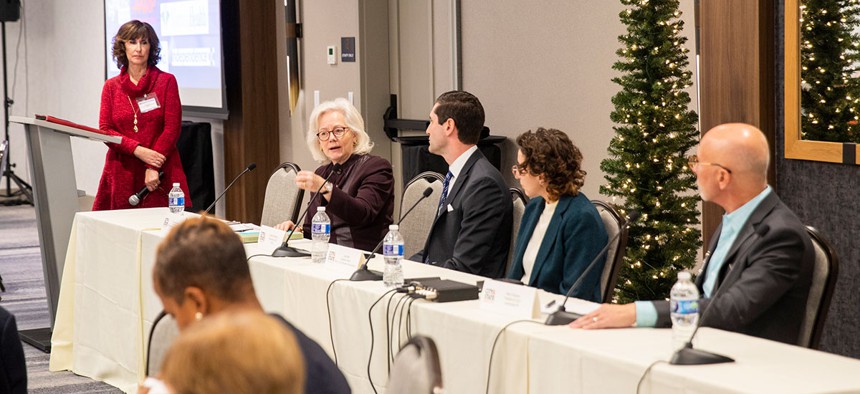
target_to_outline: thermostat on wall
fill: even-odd
[[[328,46],[327,49],[327,64],[331,65],[335,65],[336,63],[336,46]]]

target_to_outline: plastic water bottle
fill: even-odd
[[[673,351],[677,350],[684,346],[690,339],[698,323],[699,315],[699,299],[700,295],[698,289],[691,279],[691,273],[684,271],[678,273],[678,280],[671,290],[670,295],[670,302],[672,326],[672,347]]]
[[[169,193],[169,209],[172,214],[182,214],[185,209],[185,197],[184,193],[180,187],[180,184],[177,182],[172,184],[172,188]]]
[[[331,221],[327,214],[325,213],[326,209],[325,207],[318,207],[317,212],[312,219],[312,246],[311,250],[312,254],[312,262],[317,263],[321,263],[325,262],[330,238],[330,231]]]
[[[399,232],[399,226],[395,224],[389,225],[389,231],[383,241],[383,254],[385,263],[383,275],[383,282],[386,287],[395,287],[403,285],[404,281],[401,262],[404,252],[404,242],[403,238]]]

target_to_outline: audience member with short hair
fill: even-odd
[[[517,163],[511,170],[530,200],[525,209],[519,229],[509,278],[517,280],[552,293],[566,294],[607,243],[608,237],[602,221],[595,207],[581,191],[586,173],[582,168],[582,154],[565,133],[555,129],[540,128],[520,135],[515,142],[519,147]],[[572,294],[573,297],[597,302],[601,300],[600,281],[605,255],[582,281]]]
[[[313,194],[322,188],[319,196],[310,203],[302,231],[305,238],[311,238],[311,221],[319,206],[323,206],[331,220],[331,243],[369,251],[387,234],[389,225],[393,223],[394,191],[394,182],[392,166],[388,160],[370,154],[373,144],[365,130],[364,122],[358,110],[347,99],[340,98],[321,103],[312,112],[308,121],[307,144],[315,160],[323,164],[314,171],[300,171],[295,178],[296,186]],[[275,226],[283,230],[289,230],[295,225],[291,220]],[[336,163],[342,166],[339,172],[332,175]],[[329,182],[324,180],[330,175]]]
[[[701,325],[793,344],[797,343],[810,287],[814,260],[814,249],[804,226],[794,213],[783,204],[767,183],[767,172],[770,156],[767,140],[760,130],[748,124],[725,124],[713,128],[704,135],[698,147],[698,155],[690,158],[690,169],[696,173],[699,191],[703,200],[715,203],[727,211],[712,240],[702,271],[695,281],[703,296],[700,303]],[[671,327],[669,302],[664,300],[621,305],[604,305],[571,323],[573,328],[645,327]]]
[[[484,110],[478,98],[465,91],[450,91],[439,96],[430,113],[430,122],[426,131],[429,137],[429,151],[443,157],[450,169],[446,176],[436,216],[423,249],[410,259],[438,266],[493,278],[504,277],[511,236],[512,218],[512,201],[507,187],[498,171],[477,148],[484,122]]]
[[[231,311],[208,317],[185,329],[169,349],[162,364],[161,375],[163,381],[172,394],[225,393],[238,394],[304,394],[305,369],[302,354],[294,334],[278,321],[259,311]]]
[[[227,312],[248,311],[262,312],[263,308],[256,296],[242,241],[223,221],[205,217],[188,219],[174,227],[158,247],[153,274],[154,287],[167,313],[174,317],[181,331],[208,315]],[[281,317],[273,314],[285,324],[294,334],[301,348],[306,368],[305,391],[311,393],[349,393],[350,389],[342,373],[319,345]]]

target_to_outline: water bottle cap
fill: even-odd
[[[320,206],[317,208],[317,212],[324,212],[326,211],[326,207]]]
[[[680,280],[684,280],[688,281],[691,280],[691,275],[689,271],[681,271],[679,272],[678,273],[678,279]]]
[[[175,181],[172,185],[174,186],[172,187],[179,187],[180,185],[180,183],[176,182]]]
[[[389,230],[392,231],[399,231],[399,225],[395,224],[391,224],[390,226],[389,224]]]

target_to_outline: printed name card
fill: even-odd
[[[345,265],[350,267],[356,269],[361,265],[364,259],[364,252],[360,250],[339,245],[330,242],[325,261],[327,263],[335,263]]]
[[[268,250],[273,250],[281,246],[286,237],[287,232],[282,230],[277,229],[273,227],[263,225],[260,226],[258,242],[259,245],[264,247]]]
[[[536,288],[493,280],[485,280],[481,294],[480,303],[481,309],[509,315],[523,319],[531,319],[539,317],[539,304]]]
[[[187,219],[186,214],[168,214],[162,222],[162,230],[166,233],[170,231],[174,227],[180,223]]]

